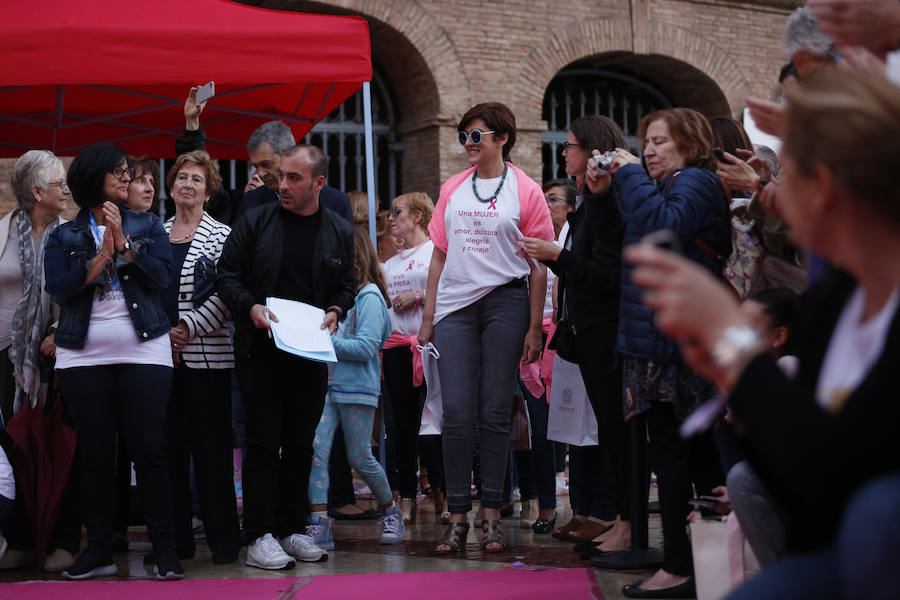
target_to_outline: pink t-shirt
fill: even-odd
[[[430,236],[436,248],[446,252],[446,260],[438,285],[434,323],[438,323],[443,317],[479,300],[497,287],[530,274],[530,261],[519,253],[519,234],[552,242],[554,238],[552,222],[547,204],[540,187],[521,170],[511,164],[507,178],[497,198],[489,203],[480,202],[473,193],[471,180],[475,167],[470,168],[450,178],[442,187],[439,199],[429,226]],[[480,197],[490,197],[501,179],[480,179],[476,180]]]

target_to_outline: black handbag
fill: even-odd
[[[216,265],[208,256],[201,255],[194,264],[194,283],[193,304],[196,309],[211,296],[215,290],[216,280]]]
[[[562,320],[558,322],[555,332],[548,345],[548,349],[555,350],[560,357],[570,362],[577,362],[576,358],[574,333],[568,320]]]

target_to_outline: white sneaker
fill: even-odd
[[[251,543],[248,549],[246,562],[247,566],[275,570],[294,568],[296,564],[294,560],[286,553],[271,534],[267,533]]]
[[[382,522],[382,533],[380,539],[381,544],[395,544],[403,542],[405,530],[402,514],[400,508],[395,505],[383,510]]]
[[[280,539],[281,546],[286,553],[304,562],[318,562],[328,560],[328,553],[324,550],[316,545],[313,539],[307,535],[299,534],[294,534]]]

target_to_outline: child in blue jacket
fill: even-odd
[[[307,533],[321,549],[333,550],[332,520],[327,514],[328,472],[329,456],[337,424],[342,424],[349,462],[373,492],[382,512],[382,526],[381,543],[390,544],[403,542],[404,526],[399,507],[394,504],[391,489],[384,471],[371,452],[371,438],[380,389],[379,351],[392,332],[388,312],[389,298],[376,254],[363,227],[354,227],[355,274],[359,284],[354,307],[349,311],[343,328],[336,333],[333,342],[338,361],[335,366],[321,419],[315,433],[313,460],[308,491],[311,511]]]

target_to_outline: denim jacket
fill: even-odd
[[[391,334],[391,324],[385,300],[375,283],[369,283],[362,288],[356,297],[354,307],[349,311],[343,329],[332,338],[338,361],[334,368],[331,387],[332,391],[331,400],[348,403],[365,403],[376,407],[381,385],[381,375],[379,352]],[[367,403],[359,395],[370,398]]]
[[[91,316],[94,296],[98,287],[104,290],[110,275],[105,271],[92,281],[85,281],[91,264],[97,252],[87,209],[81,209],[74,220],[59,226],[49,237],[45,252],[45,268],[46,290],[60,307],[59,323],[55,335],[55,343],[62,348],[83,349]],[[171,329],[160,299],[160,291],[167,286],[175,270],[167,234],[159,218],[154,214],[134,212],[120,207],[123,233],[130,239],[134,262],[119,253],[113,256],[114,265],[138,339],[142,342],[161,336]]]

